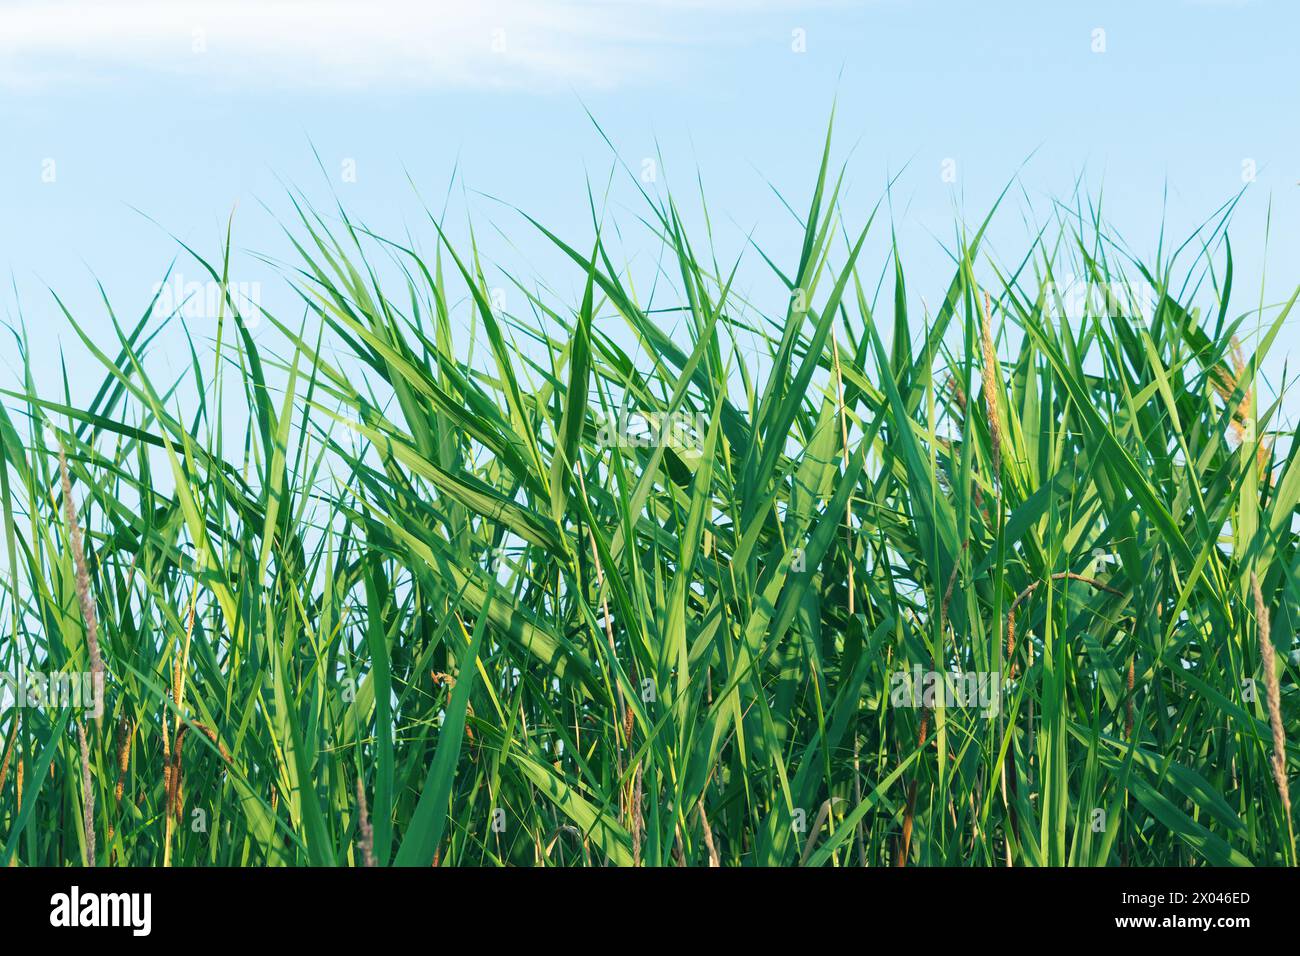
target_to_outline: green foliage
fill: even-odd
[[[1040,237],[1012,271],[982,253],[983,228],[957,245],[953,279],[936,314],[911,316],[897,250],[888,265],[897,293],[877,302],[859,234],[844,231],[837,184],[823,159],[793,270],[763,258],[791,295],[773,306],[746,301],[713,255],[699,255],[673,202],[646,197],[645,216],[678,299],[647,308],[601,239],[588,256],[530,220],[574,268],[582,301],[564,306],[520,285],[524,315],[497,307],[473,243],[458,252],[438,221],[432,257],[300,208],[293,235],[304,323],[270,317],[256,338],[228,296],[210,355],[197,348],[182,382],[159,383],[145,356],[161,317],[154,306],[104,351],[76,315],[64,314],[106,376],[92,403],[76,408],[27,374],[0,418],[7,579],[0,602],[0,668],[83,672],[90,661],[58,481],[58,443],[67,450],[108,673],[103,722],[88,724],[99,865],[359,865],[358,778],[366,795],[380,865],[708,865],[936,865],[1295,864],[1294,841],[1272,770],[1268,705],[1249,576],[1257,575],[1272,617],[1286,736],[1296,740],[1297,444],[1259,397],[1256,372],[1292,305],[1234,314],[1226,212],[1169,260],[1139,266],[1117,251],[1095,215],[1065,214],[1057,241]],[[67,709],[10,708],[0,714],[8,754],[0,782],[0,864],[79,865],[85,853],[76,719]],[[928,708],[893,705],[894,675],[916,668],[993,675],[1003,690],[995,713],[938,699]],[[1060,277],[1072,271],[1105,290],[1145,283],[1155,292],[1141,316],[1113,296],[1070,318]],[[617,441],[628,410],[656,422],[658,439]],[[999,365],[985,368],[982,308],[986,290]],[[168,825],[167,761],[181,769],[174,823]],[[229,256],[208,272],[225,287]]]

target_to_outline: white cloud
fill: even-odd
[[[673,50],[698,39],[700,29],[726,29],[728,18],[781,6],[762,0],[401,0],[7,0],[0,7],[0,84],[15,87],[157,75],[202,77],[265,85],[328,89],[367,86],[425,87],[590,88],[653,77],[655,71],[671,68]]]

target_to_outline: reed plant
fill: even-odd
[[[190,365],[176,382],[161,376],[149,350],[160,327],[182,321],[153,302],[133,321],[57,308],[103,381],[88,403],[33,375],[23,334],[15,337],[23,371],[0,408],[0,486],[7,576],[0,594],[0,668],[103,674],[103,720],[67,708],[12,706],[0,713],[0,865],[830,866],[1295,865],[1288,779],[1297,767],[1298,451],[1279,389],[1259,369],[1283,344],[1295,301],[1238,306],[1227,206],[1178,249],[1144,263],[1129,255],[1087,203],[1066,204],[1010,266],[986,252],[988,220],[959,233],[937,311],[916,312],[898,246],[872,264],[863,249],[886,225],[845,208],[828,138],[789,263],[746,248],[782,291],[761,300],[743,293],[709,233],[692,232],[672,197],[649,193],[628,223],[660,260],[650,298],[608,243],[613,226],[566,239],[524,215],[516,223],[550,243],[570,273],[511,287],[514,309],[496,301],[474,239],[455,241],[439,214],[424,219],[430,253],[297,199],[286,232],[298,261],[283,274],[301,300],[299,314],[245,314],[225,295],[211,342],[191,340]],[[977,674],[997,690],[991,708],[952,702],[941,675]],[[1102,290],[1149,288],[1149,301],[1109,295],[1069,314],[1065,275]],[[902,705],[890,691],[914,668],[940,677],[940,692]],[[229,244],[218,258],[193,257],[224,290],[231,286]]]

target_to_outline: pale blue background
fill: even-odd
[[[1052,196],[1068,199],[1080,175],[1136,252],[1154,253],[1161,216],[1178,239],[1241,189],[1244,158],[1259,166],[1233,228],[1240,310],[1289,295],[1300,278],[1300,76],[1295,59],[1300,13],[1286,2],[891,2],[799,4],[774,2],[436,3],[275,4],[55,0],[0,4],[0,264],[13,276],[0,293],[0,312],[13,323],[21,312],[34,338],[38,381],[58,392],[58,343],[67,347],[75,388],[85,387],[86,361],[45,289],[52,286],[91,327],[104,331],[96,277],[124,316],[141,311],[177,249],[168,231],[215,256],[229,215],[236,207],[237,281],[263,281],[262,303],[273,310],[289,303],[252,252],[287,260],[292,252],[263,203],[283,215],[288,182],[327,208],[332,187],[356,217],[384,233],[415,229],[432,249],[407,177],[438,207],[458,163],[452,230],[462,239],[467,206],[486,255],[524,276],[541,274],[562,297],[580,285],[580,275],[560,272],[522,219],[476,190],[520,206],[580,247],[591,241],[586,181],[603,190],[613,158],[583,110],[589,107],[633,169],[661,147],[668,181],[698,227],[695,174],[704,181],[720,257],[729,264],[749,233],[792,269],[797,236],[768,182],[805,209],[832,100],[838,95],[836,156],[849,162],[846,212],[859,225],[891,174],[904,169],[892,203],[913,294],[936,304],[949,277],[946,252],[957,219],[975,220],[1033,152],[999,220],[994,249],[1010,260],[1022,255],[1026,218],[1046,219]],[[624,226],[620,249],[631,258],[655,253],[626,184],[610,209]],[[9,379],[17,358],[8,339],[0,344],[0,377]],[[1276,386],[1290,342],[1282,342],[1268,370]],[[186,356],[166,341],[159,360],[181,368]],[[941,182],[940,163],[951,156],[957,162],[957,184]],[[438,41],[420,42],[431,17],[443,17]],[[357,161],[357,183],[339,182],[344,158]],[[791,51],[794,29],[806,30],[807,53]],[[1106,53],[1092,53],[1093,29],[1105,29]],[[57,182],[42,183],[42,162],[57,162]],[[496,28],[505,30],[505,52],[492,52]],[[202,29],[207,51],[194,53],[194,29]],[[189,279],[199,270],[183,258],[177,267]],[[1265,221],[1273,220],[1265,274]],[[765,288],[753,254],[753,289]],[[877,244],[868,272],[884,263]]]

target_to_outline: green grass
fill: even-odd
[[[586,290],[571,301],[520,283],[510,292],[523,308],[498,310],[473,241],[455,245],[430,215],[431,256],[300,204],[287,230],[300,260],[284,274],[303,297],[299,317],[264,315],[256,338],[231,306],[178,382],[160,379],[147,358],[152,335],[169,318],[152,308],[132,324],[63,313],[105,375],[92,403],[73,408],[65,384],[24,379],[8,392],[0,432],[4,543],[0,669],[84,672],[92,667],[58,468],[65,448],[107,679],[103,721],[85,720],[94,820],[85,828],[77,710],[29,707],[1,712],[0,865],[81,865],[93,832],[97,865],[362,865],[367,844],[380,865],[895,865],[1294,865],[1296,846],[1271,764],[1273,740],[1251,575],[1271,616],[1285,738],[1297,740],[1297,445],[1257,374],[1293,304],[1236,307],[1227,208],[1176,252],[1142,266],[1124,253],[1091,205],[1066,206],[1010,267],[985,253],[982,226],[954,244],[952,279],[934,312],[912,313],[900,255],[867,263],[864,240],[889,226],[853,221],[841,207],[829,143],[804,214],[798,261],[779,263],[748,250],[791,294],[750,302],[668,199],[650,195],[628,221],[660,258],[660,281],[647,305],[604,240],[556,237],[532,220],[568,265],[548,282]],[[890,675],[916,667],[1008,676],[997,714],[966,706],[893,707]],[[1065,322],[1054,283],[1067,273],[1155,288],[1142,320],[1113,300]],[[602,426],[623,407],[699,427],[689,442],[611,443]],[[167,781],[179,750],[181,786],[169,824]],[[981,332],[985,291],[996,359],[989,368]],[[370,833],[359,822],[358,780],[370,812]],[[208,271],[226,281],[229,250]]]

